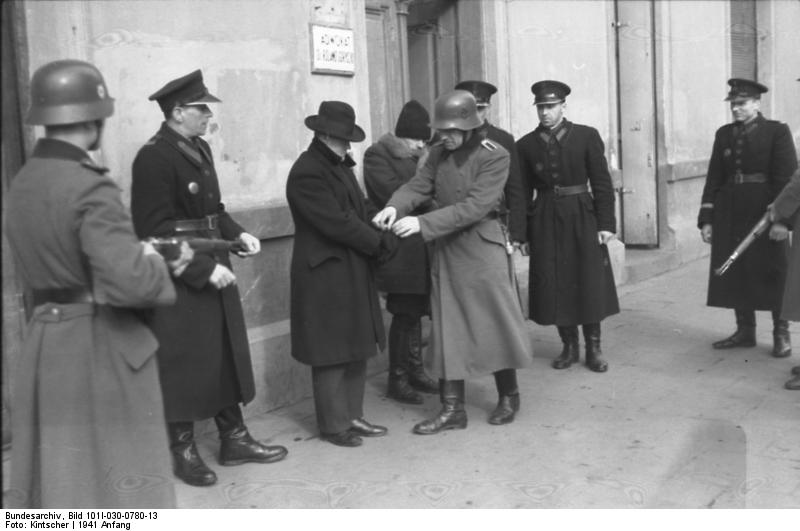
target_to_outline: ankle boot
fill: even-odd
[[[579,351],[578,326],[558,326],[558,331],[563,343],[563,348],[561,354],[551,364],[554,369],[564,369],[568,368],[574,363],[579,362]]]
[[[240,407],[236,404],[225,408],[214,417],[219,433],[220,443],[219,464],[227,466],[236,465],[249,462],[260,463],[270,463],[282,460],[289,453],[284,446],[269,446],[261,444],[252,438],[244,424]]]
[[[712,346],[716,349],[727,349],[739,347],[752,347],[756,345],[755,326],[755,312],[752,310],[740,310],[735,310],[737,327],[736,331],[729,337],[713,343]]]
[[[465,390],[465,385],[464,380],[440,380],[440,394],[442,405],[442,410],[434,417],[424,421],[414,426],[413,432],[417,434],[434,434],[447,429],[463,429],[467,427],[467,416],[464,408]]]
[[[788,357],[792,354],[791,345],[791,338],[789,330],[789,324],[787,320],[780,319],[777,312],[773,312],[773,347],[772,356],[778,358],[783,358]]]
[[[410,328],[409,334],[408,353],[408,366],[409,370],[408,381],[411,386],[418,391],[431,394],[436,394],[439,390],[439,385],[425,373],[422,360],[422,331],[420,318],[416,317],[413,324]]]
[[[176,477],[188,484],[194,486],[209,486],[217,483],[217,476],[204,462],[199,455],[194,439],[192,422],[169,422],[167,427],[173,464],[173,471]]]
[[[488,420],[489,424],[498,425],[507,424],[513,422],[516,413],[520,408],[520,399],[516,376],[516,371],[513,369],[505,369],[494,373],[495,380],[499,398],[497,406],[491,414]]]
[[[387,396],[401,403],[414,404],[422,404],[425,400],[408,383],[408,362],[411,330],[407,319],[401,315],[395,315],[392,319],[390,326],[388,339],[389,361]]]
[[[583,332],[585,341],[586,365],[592,371],[601,373],[608,371],[608,365],[606,361],[602,359],[602,353],[600,344],[601,336],[601,332],[600,323],[583,324]]]

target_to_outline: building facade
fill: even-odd
[[[715,129],[731,119],[725,96],[728,77],[754,77],[771,88],[761,103],[765,116],[787,122],[800,144],[800,21],[800,3],[796,0],[673,0],[202,0],[34,1],[2,2],[3,75],[2,174],[4,190],[25,159],[39,131],[23,124],[30,74],[43,63],[62,58],[84,59],[98,65],[116,102],[115,115],[108,121],[98,162],[109,167],[128,201],[132,161],[139,147],[155,133],[163,117],[148,95],[169,80],[201,67],[209,90],[221,98],[207,139],[212,146],[226,206],[240,223],[262,240],[262,252],[254,259],[234,262],[245,310],[258,394],[248,414],[270,410],[310,396],[309,373],[289,356],[289,272],[293,227],[283,191],[290,166],[312,137],[302,120],[316,111],[321,100],[337,99],[351,103],[368,140],[353,147],[357,162],[370,143],[392,129],[403,102],[415,97],[431,111],[436,97],[464,79],[484,79],[498,86],[489,119],[519,137],[538,125],[529,86],[539,79],[558,79],[571,85],[567,118],[596,127],[604,140],[617,194],[620,246],[615,265],[618,282],[639,279],[626,264],[632,254],[650,256],[667,268],[708,254],[696,228],[696,216]],[[3,405],[13,384],[8,376],[18,354],[26,316],[26,299],[3,238]],[[370,366],[373,372],[385,368],[385,356],[378,356]]]

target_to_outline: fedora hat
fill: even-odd
[[[305,125],[311,130],[329,135],[334,137],[356,142],[362,142],[365,138],[365,134],[362,128],[355,124],[355,114],[353,109],[349,104],[339,101],[322,101],[317,114],[309,116],[304,120]]]

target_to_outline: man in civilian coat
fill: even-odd
[[[195,421],[213,417],[219,431],[220,442],[219,461],[221,465],[234,465],[248,462],[269,463],[283,459],[288,452],[283,446],[266,446],[254,440],[245,426],[239,403],[247,403],[254,398],[254,380],[242,307],[227,251],[209,254],[197,254],[176,283],[177,301],[175,306],[154,311],[149,321],[160,343],[158,359],[175,474],[189,485],[206,486],[216,483],[216,475],[201,459],[194,440],[193,425]],[[225,210],[209,145],[201,138],[212,114],[206,103],[219,102],[205,87],[200,69],[168,83],[148,98],[157,101],[166,119],[160,129],[139,151],[133,163],[131,205],[135,230],[140,237],[181,237],[220,238],[239,241],[244,249],[238,253],[240,257],[252,256],[260,251],[260,241],[246,232]]]
[[[778,196],[771,207],[771,221],[778,227],[776,231],[771,232],[771,238],[780,241],[785,240],[788,236],[788,230],[781,230],[786,226],[792,226],[793,238],[791,245],[791,254],[783,296],[781,314],[781,319],[800,321],[800,240],[800,188],[800,170],[796,170],[790,181]],[[792,369],[793,378],[786,382],[785,388],[791,390],[800,390],[800,364]]]
[[[305,125],[314,132],[314,138],[292,167],[287,180],[286,195],[295,226],[295,235],[290,277],[292,356],[298,361],[311,367],[315,410],[321,438],[337,446],[354,447],[362,444],[362,436],[373,437],[386,435],[387,429],[364,420],[363,403],[367,359],[385,346],[385,334],[373,270],[375,260],[390,257],[393,242],[369,225],[369,209],[351,168],[356,165],[348,153],[350,142],[362,142],[366,135],[356,123],[354,111],[349,104],[339,101],[322,101],[318,114],[306,117]]]
[[[711,255],[707,306],[734,309],[738,329],[729,337],[712,344],[715,349],[756,346],[756,310],[771,311],[773,320],[773,357],[791,356],[791,347],[788,321],[780,317],[781,301],[786,276],[788,243],[770,238],[758,238],[724,275],[718,277],[714,272],[731,254],[739,243],[766,212],[768,206],[782,190],[797,167],[796,153],[790,130],[786,124],[764,118],[759,111],[761,94],[768,90],[766,86],[751,80],[735,78],[729,80],[730,90],[726,100],[730,102],[734,122],[720,127],[716,133],[697,222],[703,241],[711,244]],[[770,229],[771,233],[780,229],[776,224]]]
[[[422,341],[421,318],[430,314],[429,306],[430,278],[428,250],[424,241],[418,236],[400,240],[396,255],[377,269],[376,280],[378,289],[387,293],[386,308],[393,315],[389,332],[389,368],[387,396],[403,403],[422,404],[424,400],[417,390],[430,393],[438,393],[438,384],[425,374],[422,359]],[[364,181],[368,197],[377,208],[383,208],[394,191],[414,176],[418,165],[427,155],[425,144],[431,137],[428,111],[417,101],[411,100],[403,106],[397,121],[394,133],[385,133],[364,154]],[[417,209],[417,215],[430,209],[430,202]]]
[[[497,92],[497,87],[484,81],[474,80],[460,82],[454,88],[458,90],[467,90],[475,96],[478,112],[478,116],[483,124],[476,131],[481,137],[486,138],[502,146],[508,151],[510,156],[509,175],[504,188],[504,199],[499,213],[510,241],[517,248],[526,241],[528,197],[526,197],[521,175],[514,136],[489,122],[488,115],[491,105],[491,96]]]
[[[544,80],[531,86],[540,122],[539,126],[516,142],[527,197],[531,197],[535,189],[536,195],[529,217],[528,234],[529,249],[523,249],[523,253],[530,252],[530,317],[540,325],[556,324],[563,344],[562,353],[551,363],[554,369],[564,369],[579,361],[579,338],[577,325],[582,324],[585,342],[586,366],[594,372],[607,372],[608,364],[601,356],[601,321],[608,316],[619,313],[619,306],[606,243],[615,235],[614,192],[604,152],[604,144],[597,130],[591,127],[570,122],[563,116],[570,87],[560,81]]]
[[[15,387],[11,405],[13,440],[9,489],[4,494],[4,506],[19,508],[167,508],[175,506],[174,486],[168,473],[169,460],[164,424],[163,405],[155,356],[157,340],[137,315],[141,309],[175,302],[175,293],[166,264],[151,245],[137,240],[116,183],[87,154],[100,147],[105,119],[113,114],[114,102],[99,71],[88,62],[63,60],[45,64],[34,73],[31,83],[31,106],[26,122],[44,126],[46,137],[38,140],[31,157],[12,181],[6,200],[5,232],[27,289],[32,290],[33,310],[14,377]],[[176,275],[185,266],[187,255],[170,264]]]

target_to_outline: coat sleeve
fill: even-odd
[[[723,148],[722,129],[719,129],[716,133],[708,168],[705,185],[702,196],[697,226],[701,228],[706,224],[711,224],[713,220],[713,211],[716,194],[724,182],[722,152]]]
[[[107,177],[93,178],[93,185],[87,188],[76,200],[78,230],[81,248],[89,263],[95,295],[100,303],[118,307],[142,308],[174,303],[176,295],[166,264],[160,256],[152,254],[145,255],[143,246],[133,231],[130,218],[122,204],[117,185]]]
[[[504,191],[509,209],[509,230],[512,241],[526,241],[527,209],[527,201],[529,196],[526,196],[523,184],[520,163],[515,142],[512,137],[508,147],[510,159],[508,180],[507,180]]]
[[[791,227],[794,223],[796,217],[800,208],[800,170],[796,170],[793,175],[790,182],[782,190],[773,203],[773,210],[777,220],[787,224]]]
[[[364,166],[363,170],[365,183],[368,185],[375,205],[380,208],[387,203],[393,192],[399,188],[403,183],[400,177],[396,173],[387,158],[388,154],[380,152],[373,146],[366,150],[364,157]]]
[[[501,152],[496,152],[491,156],[480,161],[475,169],[477,175],[463,200],[423,215],[419,217],[422,237],[426,242],[461,230],[480,221],[496,208],[501,197],[509,166],[509,157],[504,148]]]
[[[378,231],[361,219],[353,209],[346,210],[341,207],[325,177],[314,173],[300,171],[290,174],[287,184],[287,199],[294,211],[319,232],[327,238],[369,256],[376,256],[380,249],[380,237]]]
[[[790,180],[793,174],[798,167],[797,156],[791,132],[788,126],[784,123],[778,123],[770,158],[770,185],[773,196],[777,196]]]
[[[438,158],[438,154],[431,151],[425,160],[424,164],[420,166],[415,174],[410,180],[395,191],[387,203],[387,206],[391,206],[397,208],[397,220],[424,205],[430,205],[435,189],[435,176]]]
[[[586,154],[586,162],[589,180],[591,185],[598,226],[598,230],[607,231],[615,233],[617,230],[614,206],[615,199],[613,185],[606,160],[604,144],[597,130],[592,128],[588,140],[588,148]]]
[[[530,241],[529,226],[527,222],[529,215],[528,209],[532,203],[533,193],[533,168],[531,167],[529,158],[525,154],[525,143],[527,137],[524,137],[515,143],[515,147],[519,166],[520,177],[520,181],[523,191],[524,197],[526,198],[525,205],[525,218],[526,222],[525,233],[525,241]]]
[[[176,192],[174,173],[172,163],[155,149],[141,150],[134,161],[132,171],[131,209],[135,230],[139,238],[175,236],[176,215],[173,203]],[[212,257],[204,254],[196,253],[192,261],[176,281],[183,282],[195,289],[201,289],[205,287],[216,265]]]

